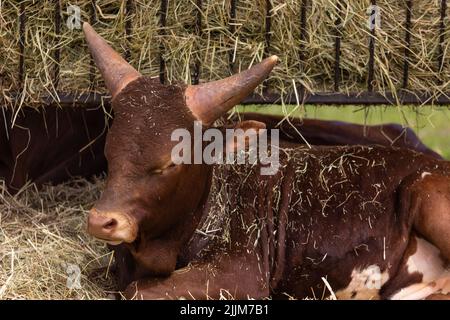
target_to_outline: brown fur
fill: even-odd
[[[326,276],[333,288],[338,289],[349,285],[351,269],[377,263],[383,271],[388,270],[392,279],[383,287],[382,297],[387,298],[402,286],[419,281],[420,275],[406,276],[401,264],[411,249],[407,245],[412,225],[440,248],[444,248],[450,241],[436,235],[450,230],[445,223],[448,211],[435,206],[446,206],[448,175],[445,163],[410,151],[376,147],[372,149],[360,147],[298,149],[302,160],[284,159],[286,167],[275,177],[260,177],[254,172],[246,183],[240,181],[239,172],[251,172],[249,168],[214,168],[201,165],[173,167],[156,174],[151,172],[166,161],[168,146],[166,142],[171,131],[182,123],[189,129],[193,120],[188,111],[173,118],[167,111],[174,108],[183,110],[183,103],[172,104],[182,97],[183,87],[175,87],[168,91],[153,80],[140,80],[127,89],[115,100],[116,108],[115,129],[111,131],[107,153],[112,159],[107,190],[118,190],[112,195],[105,193],[97,208],[116,208],[131,206],[140,223],[140,235],[134,243],[116,247],[118,273],[122,287],[136,279],[148,278],[130,286],[126,294],[133,296],[133,286],[140,289],[139,297],[154,298],[165,289],[173,299],[176,295],[219,298],[224,293],[239,297],[285,297],[286,293],[299,297],[317,297],[326,292],[320,277]],[[102,110],[62,109],[47,107],[44,114],[29,109],[20,114],[15,129],[2,128],[0,169],[11,187],[20,187],[29,179],[40,183],[64,181],[74,175],[89,176],[105,169],[105,160],[102,156],[105,124]],[[326,162],[316,163],[317,158],[340,157],[350,151],[366,153],[364,158],[376,162],[393,162],[376,169],[362,167],[367,173],[353,172],[354,188],[362,194],[358,201],[349,201],[347,188],[318,192],[323,186],[312,180],[299,181],[298,170],[305,167],[305,157],[317,164],[307,167],[307,179],[317,178]],[[213,172],[227,182],[228,207],[238,209],[240,219],[230,213],[229,230],[233,244],[214,241],[193,232],[203,225],[208,215],[221,213],[211,209],[211,191],[218,182],[212,178]],[[339,123],[293,122],[306,138],[336,144],[358,141],[361,128]],[[380,236],[371,236],[372,229],[362,228],[359,205],[376,206],[374,190],[369,190],[375,182],[390,185],[382,192],[387,209],[370,215],[392,223],[372,220],[373,227],[386,237],[388,252],[393,256],[403,258],[380,262],[377,252],[381,252]],[[311,203],[312,207],[301,213],[291,206],[299,200],[295,190],[303,190],[303,195],[318,196]],[[256,221],[260,235],[257,248],[241,246],[254,241],[241,226],[243,219],[247,227]],[[281,117],[245,115],[255,121],[263,120],[268,128],[275,127]],[[326,213],[334,207],[346,212],[342,227],[335,228],[340,222]],[[282,140],[291,142],[290,146],[300,145],[303,140],[291,136],[285,127],[282,131]],[[325,137],[319,129],[315,132],[308,129],[320,128],[324,124],[341,135]],[[406,147],[424,149],[413,140],[396,139],[404,142]],[[181,283],[180,292],[170,292],[168,283]],[[376,135],[366,137],[368,142],[388,143]],[[239,273],[251,273],[254,277],[239,278],[239,284],[234,280]],[[345,232],[349,225],[358,226],[359,233]],[[80,154],[79,151],[98,135],[96,142]],[[137,98],[148,99],[147,104],[129,103]],[[325,178],[331,184],[338,181],[338,175]],[[170,275],[167,281],[148,275]],[[421,179],[421,172],[427,170],[434,173]],[[327,219],[310,225],[311,221],[322,216]],[[158,100],[147,94],[159,91]],[[149,178],[143,181],[141,172],[148,172]],[[335,195],[323,208],[325,201],[331,194]],[[342,249],[343,238],[349,252]],[[167,216],[157,216],[157,212],[166,212]],[[348,201],[341,208],[338,201]],[[332,240],[342,241],[335,247]],[[195,180],[195,189],[188,187]],[[157,123],[167,123],[153,129]],[[6,112],[8,122],[12,113]],[[369,177],[360,182],[358,177]],[[301,220],[292,219],[300,214]],[[330,232],[335,229],[336,233],[333,237]],[[136,195],[130,202],[130,194]],[[236,189],[241,196],[236,198]]]
[[[450,176],[448,173],[444,175],[440,174],[431,174],[424,177],[415,183],[412,187],[414,194],[418,203],[415,222],[415,226],[418,232],[434,243],[440,249],[443,256],[450,260],[450,218],[449,214],[450,210]]]
[[[49,106],[38,110],[24,107],[18,114],[14,126],[11,126],[15,114],[6,109],[0,112],[0,177],[6,180],[6,185],[11,192],[16,192],[29,181],[36,183],[38,186],[45,183],[59,183],[76,176],[90,177],[106,170],[106,160],[103,154],[103,148],[108,125],[102,108],[85,110],[81,108],[62,108]]]
[[[105,123],[105,116],[101,107],[85,110],[80,107],[68,107],[62,108],[51,106],[46,106],[37,110],[25,107],[18,115],[15,126],[11,127],[14,115],[9,109],[4,109],[0,115],[0,176],[4,179],[9,190],[14,193],[28,182],[35,182],[38,186],[44,183],[59,183],[75,176],[88,177],[105,172],[107,168],[104,153],[105,138],[110,126]],[[370,126],[365,127],[347,123],[302,119],[291,119],[295,129],[285,122],[280,128],[282,141],[291,142],[295,145],[305,143],[295,130],[299,130],[307,141],[312,144],[335,145],[373,144],[388,145],[394,140],[394,146],[402,146],[440,157],[421,143],[412,131],[403,129],[396,125]],[[254,120],[264,123],[268,129],[275,128],[283,117],[248,113],[243,113],[242,119]],[[239,119],[235,118],[232,122],[233,126]],[[164,115],[169,113],[161,111]]]
[[[216,168],[216,179],[227,186],[219,195],[227,200],[223,212],[211,211],[204,213],[210,216],[223,216],[222,231],[203,246],[200,252],[189,252],[195,257],[188,268],[164,280],[139,281],[128,288],[127,295],[132,297],[138,287],[138,298],[170,297],[205,298],[208,286],[208,297],[218,298],[221,291],[235,292],[238,298],[259,298],[269,294],[280,298],[287,294],[300,298],[321,296],[325,290],[320,277],[326,277],[333,289],[337,290],[348,286],[352,269],[378,265],[382,272],[388,271],[391,280],[382,289],[383,297],[387,298],[403,286],[420,281],[422,276],[410,275],[402,281],[404,261],[415,249],[408,246],[412,228],[411,212],[396,211],[401,205],[402,198],[398,198],[397,190],[405,177],[434,166],[436,162],[431,158],[405,150],[378,147],[368,148],[360,147],[299,149],[291,151],[291,159],[277,176],[264,178],[257,174],[257,169],[241,168]],[[237,262],[246,260],[246,273],[232,281],[226,276],[228,268],[245,268]],[[257,225],[262,235],[264,230],[276,231],[274,237],[262,236],[256,239],[256,232],[248,233],[251,225]],[[198,279],[198,271],[211,269],[215,271],[195,286],[189,279]],[[343,158],[342,168],[335,168],[318,179],[322,170]],[[295,169],[307,165],[308,169],[305,173],[291,176]],[[381,183],[379,190],[360,177],[365,177]],[[200,241],[199,236],[193,237],[188,246]],[[405,165],[397,160],[403,158],[409,158],[409,164]],[[207,202],[215,203],[220,198],[210,197]],[[448,166],[443,162],[440,170],[448,171]],[[254,292],[254,287],[258,282],[261,291]],[[249,278],[253,279],[254,286],[248,285]],[[323,200],[328,198],[333,195],[325,206]],[[386,260],[382,258],[386,251]],[[269,217],[276,217],[272,222]],[[286,206],[286,201],[292,205]]]
[[[422,281],[423,275],[417,272],[410,274],[407,268],[407,262],[410,257],[416,252],[417,248],[417,242],[414,237],[410,237],[408,245],[402,256],[403,258],[399,265],[399,268],[392,273],[391,278],[383,287],[380,294],[382,298],[388,298],[397,292],[402,288],[404,288],[415,283],[419,283]]]
[[[268,128],[276,128],[280,129],[280,138],[286,141],[297,143],[305,143],[305,139],[310,145],[380,145],[406,148],[424,153],[442,160],[440,155],[423,144],[412,129],[403,127],[397,124],[387,124],[370,126],[366,126],[337,121],[331,121],[311,119],[303,119],[293,118],[283,121],[284,116],[268,115],[253,113],[245,113],[238,116],[234,116],[231,120],[235,123],[245,120],[253,120],[265,123]]]
[[[225,292],[238,298],[282,297],[286,294],[301,298],[325,294],[323,276],[335,290],[348,286],[353,269],[375,265],[395,279],[400,268],[417,215],[408,204],[416,198],[401,191],[409,177],[420,175],[424,169],[440,175],[448,174],[448,164],[431,151],[429,156],[409,150],[376,146],[332,147],[302,147],[291,140],[281,154],[283,166],[275,176],[259,176],[257,167],[242,166],[170,165],[170,153],[174,142],[169,141],[173,129],[184,128],[192,131],[193,118],[183,99],[184,86],[162,86],[154,79],[142,77],[128,85],[113,101],[115,120],[107,138],[106,153],[110,169],[106,188],[95,209],[104,212],[121,212],[136,219],[139,229],[137,239],[119,246],[119,272],[124,284],[135,279],[126,292],[128,297],[147,298],[218,298]],[[381,144],[387,142],[375,134],[367,140]],[[347,142],[357,135],[360,128],[346,136]],[[411,139],[400,144],[414,149]],[[270,128],[274,126],[272,117],[265,126]],[[345,131],[343,126],[334,124],[334,129]],[[194,230],[207,228],[200,234]],[[323,135],[317,135],[317,139],[325,139]]]

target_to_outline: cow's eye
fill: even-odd
[[[171,162],[170,164],[163,169],[162,168],[162,172],[168,172],[177,167],[177,165]]]
[[[149,173],[150,175],[161,174],[163,170],[158,168],[159,169],[155,169],[149,170]]]
[[[151,175],[156,174],[161,174],[165,172],[169,171],[177,166],[177,165],[171,162],[171,163],[162,168],[156,168],[149,171],[149,172]]]
[[[172,162],[164,169],[167,169],[175,167],[176,165],[176,164]]]

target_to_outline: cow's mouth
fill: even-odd
[[[106,242],[112,245],[117,245],[123,242],[127,243],[131,243],[135,241],[137,237],[138,229],[137,222],[128,214],[117,212],[101,212],[94,208],[90,211],[88,219],[88,233],[98,239]]]
[[[101,242],[106,242],[107,244],[115,246],[119,245],[123,243],[123,240],[116,240],[106,239],[98,237],[94,237],[98,240],[103,241]]]

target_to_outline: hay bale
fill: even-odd
[[[265,52],[280,55],[281,61],[272,74],[269,84],[274,90],[284,94],[292,92],[294,87],[303,85],[309,92],[333,91],[335,57],[336,19],[341,16],[340,31],[342,36],[340,68],[341,92],[359,92],[367,89],[369,49],[368,10],[371,0],[344,2],[321,0],[307,2],[306,38],[301,41],[300,28],[301,0],[272,0],[270,46],[266,48],[265,32],[266,0],[237,1],[236,18],[234,22],[235,32],[230,32],[230,0],[203,1],[201,34],[197,33],[196,20],[197,13],[196,2],[191,0],[168,1],[167,24],[162,30],[159,24],[160,2],[133,1],[132,7],[127,9],[127,1],[96,1],[95,14],[96,18],[95,29],[121,53],[128,56],[132,64],[146,75],[157,76],[159,72],[159,57],[162,47],[168,81],[191,82],[197,61],[201,62],[200,77],[202,81],[215,80],[247,68],[262,59]],[[75,92],[97,91],[106,92],[99,74],[95,70],[95,81],[91,83],[90,74],[92,68],[81,30],[66,28],[67,6],[73,4],[80,7],[82,20],[89,21],[92,11],[92,2],[88,0],[71,1],[61,0],[61,34],[56,35],[54,28],[55,2],[50,0],[39,1],[27,0],[25,4],[27,19],[25,37],[25,80],[23,89],[18,78],[19,42],[20,31],[18,20],[20,5],[10,2],[1,2],[0,27],[0,67],[2,96],[7,97],[14,92],[22,91],[24,102],[36,102],[42,94],[54,95],[56,91]],[[442,71],[438,69],[440,13],[440,0],[413,0],[411,48],[409,52],[410,76],[408,89],[436,93],[448,91],[449,68],[446,63]],[[405,37],[406,1],[379,0],[377,4],[381,11],[381,29],[376,30],[374,91],[397,91],[402,88],[406,44]],[[60,79],[57,89],[53,86],[54,52],[59,48],[61,52]],[[449,57],[449,24],[446,18],[445,40],[443,45],[445,62]],[[124,35],[128,23],[131,31],[130,38]],[[230,62],[235,66],[230,71]]]
[[[87,236],[85,223],[87,211],[98,196],[103,183],[101,179],[94,183],[82,179],[55,186],[48,186],[38,192],[32,184],[13,196],[9,195],[4,187],[0,187],[0,299],[106,299],[115,289],[113,277],[110,273],[112,255],[104,244]],[[77,283],[77,267],[80,272],[78,287]]]
[[[11,90],[17,89],[19,87],[18,78],[18,72],[17,63],[19,55],[19,41],[17,36],[18,32],[18,24],[15,18],[11,18],[18,12],[17,4],[15,7],[12,2],[7,2],[9,3],[2,2],[0,9],[0,84],[0,88],[2,96],[7,96]]]

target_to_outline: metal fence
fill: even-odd
[[[390,92],[379,93],[374,91],[373,87],[375,63],[376,28],[372,28],[368,43],[368,75],[366,91],[355,93],[346,93],[340,92],[340,74],[341,42],[344,41],[340,28],[341,18],[337,17],[335,24],[334,51],[334,92],[308,92],[299,84],[298,98],[291,94],[284,98],[284,103],[296,104],[299,100],[307,104],[423,104],[427,103],[440,104],[450,104],[450,95],[442,94],[438,96],[425,92],[412,92],[408,90],[408,84],[410,64],[410,55],[413,0],[407,0],[405,10],[405,43],[402,88],[396,95]],[[89,105],[99,104],[105,98],[98,94],[90,93],[80,95],[59,92],[59,103],[63,105],[77,103]],[[439,71],[443,69],[445,63],[444,52],[445,30],[445,21],[447,9],[447,0],[441,0],[440,5],[439,50],[436,62]],[[18,67],[19,80],[22,84],[24,80],[24,37],[27,20],[25,4],[22,2],[20,9],[19,22],[20,37],[19,41],[20,59]],[[281,100],[279,94],[270,92],[269,87],[265,84],[263,96],[254,95],[247,98],[242,104],[278,104]],[[271,29],[272,19],[270,13],[272,5],[270,0],[266,0],[265,33],[265,44],[264,55],[269,56],[271,52]],[[300,0],[300,13],[298,20],[300,27],[300,40],[305,39],[308,33],[306,21],[308,13],[308,2],[314,0]],[[164,36],[167,16],[168,0],[160,0],[159,23],[161,27],[159,35]],[[195,0],[197,9],[195,33],[200,37],[202,32],[202,12],[203,0]],[[60,35],[61,27],[61,5],[59,0],[55,0],[54,29],[56,35]],[[164,84],[166,77],[166,62],[164,58],[164,48],[161,44],[159,55],[159,79]],[[58,89],[59,75],[60,49],[56,49],[54,55],[53,85]],[[230,11],[231,20],[229,26],[231,34],[235,32],[235,26],[233,22],[236,16],[237,4],[238,0],[231,0]],[[192,83],[196,85],[201,77],[201,60],[195,62],[192,78]],[[94,24],[97,20],[95,8],[97,0],[91,0],[90,24]],[[132,26],[131,19],[127,19],[124,36],[128,38],[132,36]],[[133,0],[125,0],[126,15],[131,15],[133,11]],[[91,58],[89,77],[93,85],[96,69],[94,63]],[[55,103],[54,97],[43,97],[43,102],[47,104]],[[232,71],[234,66],[232,53],[229,55],[229,67]],[[305,60],[302,52],[298,57],[299,61]],[[125,49],[125,58],[129,57],[130,51]],[[339,7],[343,0],[336,0]],[[376,5],[376,0],[371,0],[372,5]],[[441,83],[445,80],[440,78]]]

